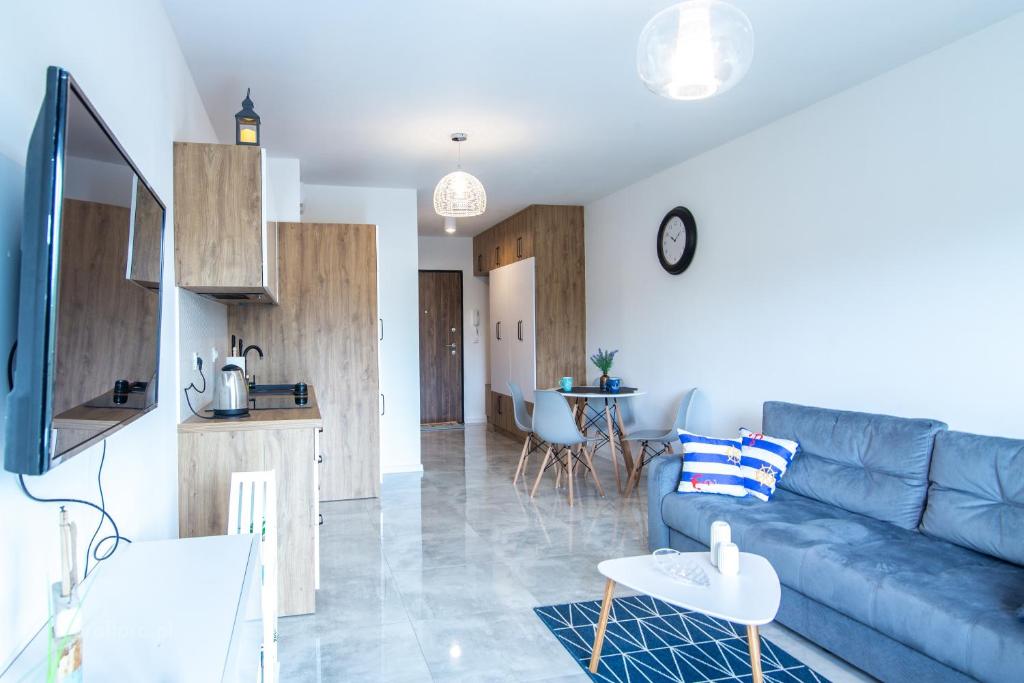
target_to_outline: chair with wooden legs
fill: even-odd
[[[635,458],[633,470],[630,475],[626,485],[625,495],[630,495],[633,489],[637,486],[644,467],[655,458],[666,453],[672,453],[672,445],[678,441],[678,429],[687,429],[688,425],[690,409],[697,389],[693,388],[687,391],[683,396],[678,406],[674,423],[670,428],[640,428],[630,430],[624,440],[640,443],[640,451]]]
[[[520,387],[515,383],[509,381],[508,385],[512,397],[514,421],[518,429],[527,434],[521,453],[514,476],[513,485],[517,483],[520,477],[526,478],[526,468],[530,456],[536,451],[544,447],[546,443],[538,438],[533,430],[533,420],[529,413]]]
[[[560,474],[564,469],[570,507],[574,504],[574,477],[577,466],[581,465],[593,475],[594,484],[601,496],[605,495],[592,461],[592,449],[588,447],[591,440],[582,434],[570,408],[566,400],[560,393],[553,391],[536,391],[533,421],[534,431],[539,438],[548,443],[547,448],[531,492],[531,497],[534,497],[546,470],[554,466]]]

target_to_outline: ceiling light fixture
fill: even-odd
[[[444,232],[448,234],[456,234],[456,218],[451,216],[446,216],[444,222]]]
[[[647,23],[640,35],[637,51],[637,66],[640,77],[651,91],[667,98],[679,100],[698,100],[718,95],[732,88],[744,77],[752,61],[754,41],[751,23],[742,11],[730,4],[717,0],[689,0],[662,10]]]
[[[448,217],[470,217],[484,214],[486,207],[486,193],[482,184],[477,178],[461,169],[461,143],[469,137],[464,133],[452,133],[450,139],[458,145],[458,159],[457,170],[444,176],[436,186],[433,198],[434,207],[437,214]]]

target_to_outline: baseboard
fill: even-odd
[[[464,419],[464,425],[483,425],[487,423],[487,419],[486,416],[481,416],[479,417],[473,417]]]

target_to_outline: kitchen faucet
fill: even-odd
[[[248,367],[247,355],[251,351],[256,351],[258,354],[261,361],[264,357],[264,353],[260,347],[254,344],[251,344],[242,351],[241,355],[246,361],[246,367]],[[248,378],[248,383],[251,389],[255,387],[256,381],[255,373],[253,371]]]

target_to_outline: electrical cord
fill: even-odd
[[[207,382],[204,374],[202,370],[202,358],[197,356],[197,368],[200,376],[203,382],[203,387],[201,390],[196,387],[194,382],[190,382],[189,386],[185,387],[184,394],[187,404],[191,412],[197,417],[203,419],[215,419],[214,417],[201,415],[195,410],[191,403],[190,398],[188,393],[190,389],[195,391],[199,394],[203,394],[207,389]]]

